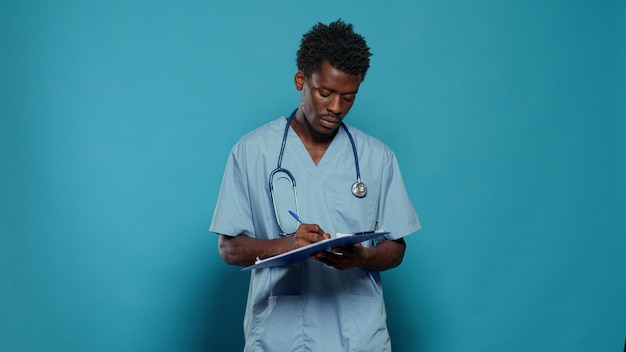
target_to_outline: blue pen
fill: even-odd
[[[296,213],[291,210],[288,211],[289,213],[298,223],[303,224],[303,222]]]

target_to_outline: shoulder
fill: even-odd
[[[394,152],[388,145],[378,138],[370,135],[355,127],[346,123],[346,126],[352,135],[356,145],[358,149],[362,149],[364,151],[368,153],[381,154],[387,157],[394,157]]]
[[[266,139],[271,136],[282,133],[286,124],[286,121],[284,117],[281,117],[267,123],[253,130],[242,136],[238,142],[243,144],[261,141]]]
[[[280,143],[282,139],[282,134],[286,125],[286,121],[284,117],[280,117],[261,126],[242,136],[233,147],[233,153],[240,153],[244,151],[259,151],[266,150],[266,148]]]

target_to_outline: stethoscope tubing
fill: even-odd
[[[274,176],[278,173],[285,173],[291,184],[292,189],[294,193],[296,211],[297,215],[299,212],[297,198],[296,180],[294,175],[287,169],[282,167],[282,161],[286,145],[287,138],[291,122],[295,116],[297,109],[295,109],[288,118],[284,132],[276,168],[270,173],[268,182],[276,219],[281,230],[284,234],[284,232],[280,223],[274,196],[274,183],[273,185]],[[360,169],[356,145],[353,138],[346,125],[341,121],[340,125],[348,137],[352,147],[355,163],[356,175],[357,181],[352,186],[352,192],[355,197],[362,198],[367,194],[367,188],[361,181]]]
[[[269,175],[269,189],[271,194],[273,191],[273,179],[275,174],[279,172],[283,172],[288,175],[291,183],[294,188],[296,187],[296,183],[295,178],[291,172],[287,169],[281,167],[283,157],[290,124],[296,113],[297,109],[295,109],[291,114],[288,119],[287,124],[285,128],[282,140],[281,147],[278,159],[277,166]]]
[[[296,183],[295,178],[291,172],[287,169],[281,167],[289,129],[291,122],[295,116],[297,109],[295,109],[290,115],[287,121],[282,140],[281,147],[279,155],[276,169],[271,172],[269,180],[269,187],[271,192],[273,189],[273,185],[272,183],[273,175],[278,172],[284,172],[291,178],[294,188]],[[359,161],[357,149],[352,135],[349,131],[346,125],[342,121],[340,125],[345,132],[348,137],[352,147],[354,157],[356,174],[357,183],[361,184],[361,179]]]

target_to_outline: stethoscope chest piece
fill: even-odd
[[[352,191],[353,195],[359,198],[364,198],[367,193],[367,188],[365,184],[359,181],[356,181],[352,186]]]

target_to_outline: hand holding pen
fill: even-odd
[[[342,270],[359,266],[360,260],[358,257],[358,249],[363,248],[359,245],[350,245],[352,246],[334,248],[329,252],[325,251],[321,251],[312,255],[311,258],[319,261],[325,264],[336,268]],[[305,225],[298,215],[294,211],[289,210],[290,215],[300,223],[296,236],[298,236],[301,226],[316,226],[319,230],[323,232],[318,225]],[[313,242],[330,238],[330,234],[324,233],[321,239]]]
[[[315,224],[305,224],[299,216],[293,211],[289,210],[289,213],[300,225],[297,230],[294,237],[296,240],[296,247],[302,247],[314,243],[318,242],[322,240],[330,238],[330,235],[323,230],[319,225]]]

